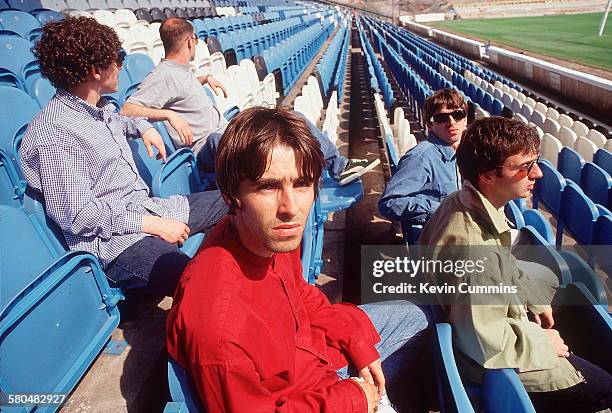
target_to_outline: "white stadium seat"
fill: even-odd
[[[544,134],[541,139],[540,146],[541,157],[549,161],[557,168],[558,155],[561,150],[563,146],[559,140],[553,136],[549,134]]]

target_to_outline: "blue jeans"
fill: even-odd
[[[325,168],[334,179],[338,179],[345,168],[348,161],[345,157],[341,156],[337,148],[325,134],[312,123],[305,119],[309,127],[315,138],[319,141],[325,161]],[[223,133],[212,133],[207,137],[205,142],[197,154],[197,163],[200,170],[205,173],[210,173],[215,171],[215,160],[218,146]]]
[[[105,270],[107,276],[121,287],[127,289],[139,288],[149,293],[160,295],[172,296],[184,269],[190,261],[190,257],[183,253],[176,244],[171,244],[155,236],[147,236],[129,247],[107,266]],[[187,195],[190,209],[188,224],[191,234],[202,232],[207,233],[213,228],[228,211],[227,207],[220,195],[219,191],[208,191]]]
[[[387,393],[390,400],[399,413],[428,411],[435,399],[435,380],[433,375],[431,331],[428,327],[432,319],[428,308],[420,307],[407,301],[389,301],[358,306],[367,313],[382,339],[376,347],[381,357],[383,371],[385,376]],[[339,377],[346,378],[359,375],[355,367],[349,366],[338,370]]]

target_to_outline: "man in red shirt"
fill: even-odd
[[[204,245],[185,270],[176,292],[167,325],[167,346],[170,355],[189,372],[202,403],[209,412],[299,412],[368,413],[376,411],[386,383],[390,386],[401,380],[403,395],[410,394],[410,384],[404,380],[410,358],[417,356],[414,346],[423,341],[429,318],[420,308],[408,302],[379,303],[358,307],[348,304],[331,304],[318,288],[305,282],[302,276],[299,248],[306,220],[317,193],[317,185],[324,163],[319,144],[302,118],[287,110],[252,108],[242,112],[229,124],[219,145],[216,163],[218,185],[230,211],[207,238]],[[348,371],[360,376],[364,381],[348,379]],[[411,374],[422,381],[423,370]],[[346,369],[349,363],[355,371]]]

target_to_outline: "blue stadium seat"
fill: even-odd
[[[556,244],[561,245],[564,230],[567,230],[579,244],[587,246],[592,244],[594,227],[596,222],[600,215],[610,214],[610,212],[604,208],[593,203],[575,183],[568,181],[561,197],[561,204],[560,213],[558,219]],[[589,263],[592,264],[591,257],[589,257]]]
[[[612,176],[612,153],[604,149],[600,149],[595,153],[593,162],[605,171]]]
[[[453,352],[452,337],[452,330],[450,324],[444,323],[437,323],[435,326],[434,361],[434,365],[436,376],[438,396],[441,412],[444,413],[450,412],[457,413],[473,413],[475,412],[469,399],[457,369]]]
[[[20,178],[10,158],[4,151],[0,149],[0,205],[6,205],[18,208],[22,206],[23,192],[25,187],[25,183]]]
[[[0,35],[0,85],[6,84],[26,90],[26,83],[35,78],[40,76],[40,70],[35,58],[31,51],[32,44],[27,40],[20,37]]]
[[[515,202],[511,201],[506,204],[504,210],[505,214],[508,219],[513,223],[515,228],[519,229],[526,225],[523,216],[523,214],[519,206]]]
[[[183,148],[168,155],[166,163],[156,159],[157,150],[153,148],[155,154],[153,158],[149,157],[142,139],[135,139],[129,141],[135,163],[141,177],[151,190],[153,195],[159,197],[167,197],[171,195],[185,195],[205,190],[200,179],[196,165],[195,157],[189,149]],[[204,238],[203,232],[190,236],[180,249],[189,256],[195,255]]]
[[[119,314],[116,304],[122,296],[110,288],[96,258],[85,252],[70,252],[56,258],[41,236],[40,226],[34,218],[17,209],[0,205],[0,242],[2,246],[3,276],[0,293],[3,298],[0,308],[0,342],[3,364],[2,389],[5,394],[21,394],[29,392],[40,394],[69,394],[105,345],[114,329],[119,323]],[[23,410],[52,411],[59,406],[47,410],[48,406],[26,405]]]
[[[612,177],[604,170],[595,164],[588,162],[586,162],[583,168],[581,178],[580,185],[584,192],[594,203],[610,208],[612,205]]]
[[[545,160],[540,160],[538,165],[542,172],[543,176],[538,181],[537,179],[534,189],[533,206],[536,210],[541,201],[555,217],[559,217],[561,202],[561,196],[566,186],[566,180],[554,167],[551,163]]]
[[[34,101],[24,92],[16,88],[4,86],[0,86],[0,125],[3,125],[0,129],[0,146],[12,160],[17,171],[20,172],[20,168],[17,154],[23,134],[27,125],[40,109]]]
[[[485,372],[484,383],[481,392],[482,396],[482,401],[481,405],[485,412],[502,412],[525,413],[536,413],[535,409],[524,387],[517,374],[513,369],[507,368],[503,369],[487,369]]]
[[[40,77],[35,80],[31,85],[30,89],[28,90],[28,94],[34,99],[40,108],[42,108],[52,99],[56,92],[55,87],[45,78]]]
[[[321,208],[324,214],[329,214],[329,213],[347,209],[360,200],[363,195],[363,186],[362,181],[358,179],[344,186],[339,185],[338,181],[330,177],[328,172],[324,170],[322,177],[322,184],[319,193],[319,197],[321,204]]]
[[[595,300],[595,302],[607,308],[608,304],[608,301],[605,289],[600,280],[591,267],[579,256],[576,253],[568,251],[560,251],[560,254],[567,264],[571,274],[571,282],[578,282],[583,284],[589,291]]]
[[[206,411],[201,406],[196,391],[186,370],[170,357],[168,363],[168,382],[172,401],[167,404],[163,413],[193,413]]]
[[[574,353],[612,374],[612,359],[609,354],[612,347],[612,320],[607,311],[607,306],[599,304],[585,285],[579,282],[572,282],[559,291],[562,297],[564,306],[555,315],[555,328],[559,330],[564,341]]]
[[[558,163],[557,168],[560,173],[567,179],[571,180],[575,183],[579,184],[581,179],[582,169],[585,162],[581,155],[572,149],[564,146],[558,156]]]
[[[155,66],[153,62],[149,56],[145,54],[141,53],[131,53],[126,56],[123,66],[123,69],[128,75],[132,84],[141,83],[148,74],[153,70]]]
[[[36,17],[40,24],[42,26],[51,21],[60,20],[64,18],[63,14],[57,11],[41,9],[42,10],[37,10],[29,12]]]
[[[4,32],[9,32],[14,33],[29,41],[34,42],[41,36],[42,32],[40,22],[33,16],[27,12],[15,10],[5,10],[0,12],[0,28]]]
[[[542,213],[535,209],[525,209],[522,213],[525,225],[530,226],[537,230],[537,231],[548,244],[553,245],[555,244],[555,237],[551,226],[549,221]]]
[[[593,251],[597,265],[612,279],[612,255],[609,251],[609,246],[612,245],[612,215],[601,215],[598,219],[595,226],[593,236]]]

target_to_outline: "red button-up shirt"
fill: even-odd
[[[167,324],[167,345],[169,354],[190,373],[201,400],[209,412],[334,412],[367,412],[367,400],[361,387],[351,380],[340,380],[335,371],[346,365],[349,359],[359,370],[380,357],[374,346],[381,339],[366,314],[355,306],[348,304],[331,304],[317,287],[307,284],[302,277],[299,251],[275,254],[270,259],[256,256],[244,247],[226,217],[219,223],[186,269],[178,286]]]

